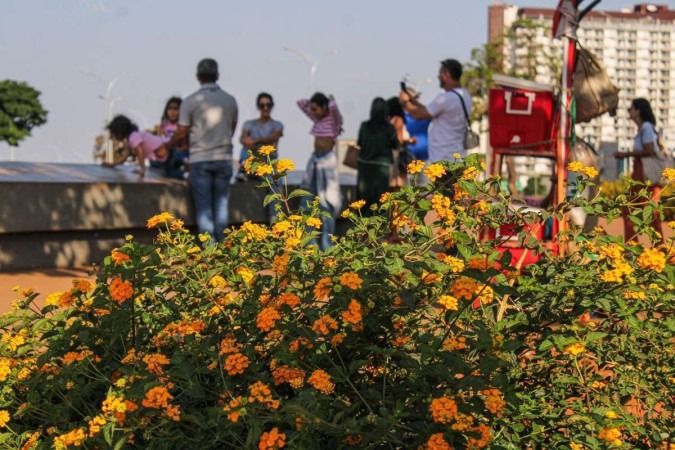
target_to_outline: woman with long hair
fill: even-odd
[[[380,196],[389,190],[390,172],[394,162],[393,151],[398,148],[399,144],[394,126],[390,123],[387,103],[382,97],[377,97],[372,101],[369,120],[362,122],[359,130],[357,144],[360,149],[359,154],[357,174],[357,198],[366,201],[366,207],[361,211],[365,215],[371,215],[370,206],[379,202]]]
[[[188,157],[188,144],[187,139],[183,139],[173,148],[169,148],[169,156],[166,162],[155,165],[164,169],[167,176],[171,178],[184,179],[184,166]],[[163,137],[170,139],[176,131],[178,127],[179,112],[182,101],[180,97],[173,96],[167,100],[158,129],[158,134]]]
[[[633,152],[617,152],[614,156],[618,159],[633,158],[633,169],[631,178],[636,181],[645,182],[644,165],[650,163],[646,158],[656,158],[660,149],[658,143],[658,134],[655,128],[656,120],[649,101],[643,98],[637,98],[632,101],[628,111],[629,117],[637,125],[637,133],[634,139]],[[624,221],[624,238],[625,242],[636,238],[633,222],[628,217],[628,208],[623,208],[622,213]],[[661,194],[661,189],[656,183],[646,187],[653,201],[658,201]],[[655,211],[653,225],[661,237],[661,242],[663,242],[660,214]],[[641,190],[643,186],[633,186],[631,190],[632,198]],[[647,201],[643,198],[638,200]]]
[[[314,138],[314,150],[308,161],[302,186],[313,195],[319,197],[319,203],[321,210],[328,213],[328,217],[322,217],[321,239],[318,246],[324,250],[333,245],[330,235],[335,234],[335,219],[340,210],[342,202],[337,167],[337,158],[333,150],[337,142],[337,138],[342,132],[343,119],[333,98],[317,91],[310,99],[302,99],[297,102],[299,107],[313,123],[310,133]]]
[[[136,157],[139,165],[138,173],[142,179],[146,174],[145,160],[164,162],[168,159],[169,152],[166,147],[166,139],[152,134],[145,131],[139,131],[138,126],[127,117],[123,115],[118,115],[107,125],[107,129],[113,139],[124,144],[124,148],[117,158],[111,163],[104,162],[102,166],[111,168],[124,163],[134,153]]]

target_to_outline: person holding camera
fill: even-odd
[[[422,104],[406,90],[402,90],[399,95],[402,107],[410,116],[417,120],[426,119],[431,119],[428,145],[429,157],[428,161],[432,163],[444,160],[453,160],[456,153],[463,157],[467,156],[464,144],[464,136],[467,125],[464,109],[470,116],[472,105],[471,95],[461,85],[461,78],[463,70],[461,63],[453,59],[446,59],[440,63],[438,78],[440,86],[444,91],[426,106]]]

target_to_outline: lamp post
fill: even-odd
[[[79,69],[79,72],[84,75],[89,76],[97,80],[102,86],[106,86],[104,94],[100,94],[96,97],[100,99],[105,103],[105,117],[106,117],[104,126],[112,120],[113,108],[116,102],[123,100],[123,97],[119,96],[112,98],[111,97],[112,90],[122,74],[116,76],[107,83],[98,75],[92,72],[83,69]],[[105,162],[112,162],[114,158],[114,152],[112,139],[108,137],[105,154]]]

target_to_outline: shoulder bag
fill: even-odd
[[[470,119],[462,95],[454,90],[450,91],[454,93],[459,97],[461,103],[465,118],[466,122],[466,127],[464,135],[463,143],[464,149],[468,150],[479,146],[480,142],[479,135],[472,130],[470,126]]]
[[[345,154],[343,161],[343,165],[356,170],[358,168],[359,148],[354,145],[349,145]]]
[[[672,157],[668,153],[660,137],[654,128],[655,134],[657,138],[655,143],[658,148],[654,152],[652,156],[648,157],[643,157],[642,160],[645,180],[649,180],[655,185],[659,185],[663,183],[662,176],[663,171],[667,168],[672,168],[675,164]],[[644,151],[644,143],[642,140],[642,134],[640,131],[640,138]]]

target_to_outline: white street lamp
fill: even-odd
[[[97,74],[87,70],[79,69],[79,72],[84,75],[89,76],[97,80],[102,86],[106,86],[104,94],[99,94],[97,97],[105,103],[105,107],[106,121],[104,126],[108,124],[111,121],[113,112],[114,104],[124,99],[120,96],[111,99],[112,91],[117,81],[124,74],[117,75],[106,84],[104,80]],[[106,147],[105,162],[113,162],[113,144],[112,139],[108,138],[108,142]]]
[[[310,93],[313,93],[314,89],[314,81],[318,66],[319,58],[314,58],[309,54],[305,51],[284,47],[284,51],[294,54],[303,60],[307,67],[309,72],[309,81]],[[321,55],[324,56],[331,56],[337,54],[337,49],[332,49]]]

